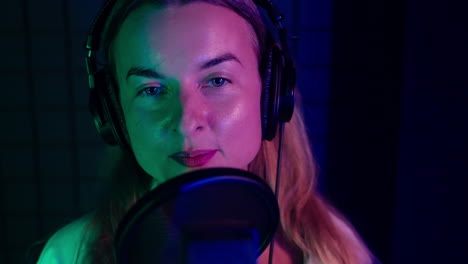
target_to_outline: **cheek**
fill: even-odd
[[[136,159],[141,167],[150,175],[160,182],[164,181],[174,176],[182,173],[182,167],[176,164],[170,162],[168,156],[176,151],[180,151],[183,147],[183,138],[171,129],[173,120],[171,116],[162,114],[158,111],[150,111],[144,110],[136,111],[133,109],[127,116],[127,123],[128,131],[131,143]]]
[[[126,124],[128,128],[129,137],[136,140],[145,139],[145,140],[152,139],[152,142],[166,136],[174,127],[174,123],[178,122],[181,110],[180,109],[180,103],[171,101],[171,102],[162,104],[156,108],[150,104],[138,104],[130,105],[126,110],[125,119],[126,117]]]
[[[152,138],[155,139],[159,138],[159,134],[163,131],[163,128],[169,126],[170,119],[162,115],[146,111],[133,110],[128,114],[126,119],[128,130],[129,135],[132,141],[148,140]]]
[[[259,112],[251,106],[239,104],[231,108],[230,107],[231,111],[220,117],[220,127],[224,134],[228,136],[237,136],[238,137],[245,134],[247,137],[248,133],[238,133],[243,130],[248,131],[260,125]]]
[[[251,96],[247,96],[229,104],[224,104],[218,112],[217,117],[218,122],[216,131],[218,142],[221,146],[226,158],[235,164],[227,164],[242,167],[248,165],[253,159],[259,150],[261,142],[261,129],[260,98],[260,94],[251,94]]]
[[[183,141],[178,134],[173,133],[171,129],[174,118],[167,114],[163,114],[159,111],[149,111],[146,109],[141,109],[133,108],[127,115],[127,119],[126,119],[129,137],[133,150],[139,161],[147,159],[164,159],[170,153],[177,149],[181,148]],[[154,151],[156,149],[159,151]]]

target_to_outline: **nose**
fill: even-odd
[[[180,100],[181,98],[181,110],[182,110],[180,123],[179,128],[182,134],[187,137],[190,137],[200,133],[206,129],[208,125],[208,118],[209,110],[208,105],[205,99],[200,93],[194,92],[188,93],[181,93]]]

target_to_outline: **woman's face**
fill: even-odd
[[[261,84],[253,39],[255,35],[252,28],[246,21],[231,10],[205,3],[197,2],[181,6],[161,8],[150,5],[143,6],[132,12],[124,22],[113,44],[113,53],[116,69],[116,76],[120,91],[120,98],[132,147],[136,158],[143,169],[155,178],[157,184],[187,171],[211,167],[229,167],[245,169],[254,158],[259,150],[261,142],[260,100],[261,94]]]

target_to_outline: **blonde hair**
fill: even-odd
[[[301,113],[300,104],[295,109],[291,122],[285,124],[282,154],[281,180],[278,201],[280,209],[281,229],[287,242],[299,248],[305,257],[316,259],[319,263],[336,264],[342,263],[351,264],[358,264],[371,263],[371,255],[352,228],[340,214],[328,203],[322,198],[317,189],[317,168],[309,146],[309,142]],[[113,263],[112,242],[118,223],[128,209],[143,195],[150,190],[152,178],[142,171],[132,154],[117,148],[110,148],[111,169],[109,173],[113,177],[111,191],[88,228],[93,232],[97,232],[98,236],[88,253],[91,263]],[[271,187],[275,189],[276,166],[278,151],[278,137],[271,141],[263,141],[260,150],[255,158],[248,167],[248,170],[262,177]],[[223,6],[234,10],[248,21],[252,26],[257,36],[260,49],[264,49],[264,26],[258,11],[251,0],[205,0],[205,2]],[[113,37],[117,32],[120,25],[131,10],[135,9],[137,5],[133,2],[130,9],[124,9],[119,16],[109,23],[111,28],[106,31],[106,50],[109,51]],[[136,1],[141,4],[147,2],[184,3],[192,1]]]
[[[280,209],[281,227],[288,240],[301,249],[304,254],[316,258],[322,263],[332,264],[337,263],[371,263],[371,256],[366,247],[352,228],[342,216],[329,204],[322,198],[317,188],[317,171],[316,164],[311,151],[300,107],[296,106],[291,122],[285,124],[282,150],[281,177],[278,201]],[[259,153],[249,167],[249,171],[261,176],[271,187],[275,189],[278,148],[278,136],[272,141],[263,141]]]

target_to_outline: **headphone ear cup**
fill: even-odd
[[[111,83],[105,70],[102,70],[94,74],[94,87],[90,91],[90,100],[89,102],[90,110],[93,120],[98,132],[107,144],[114,146],[123,144],[121,133],[119,131],[119,127],[114,122],[118,117],[114,107],[115,103],[114,101],[116,97],[113,91],[114,89],[110,87]]]
[[[261,65],[262,77],[262,100],[261,104],[262,118],[262,139],[271,141],[275,136],[278,124],[279,100],[281,84],[283,63],[281,51],[278,45],[276,44],[270,45],[263,57],[263,60]]]

